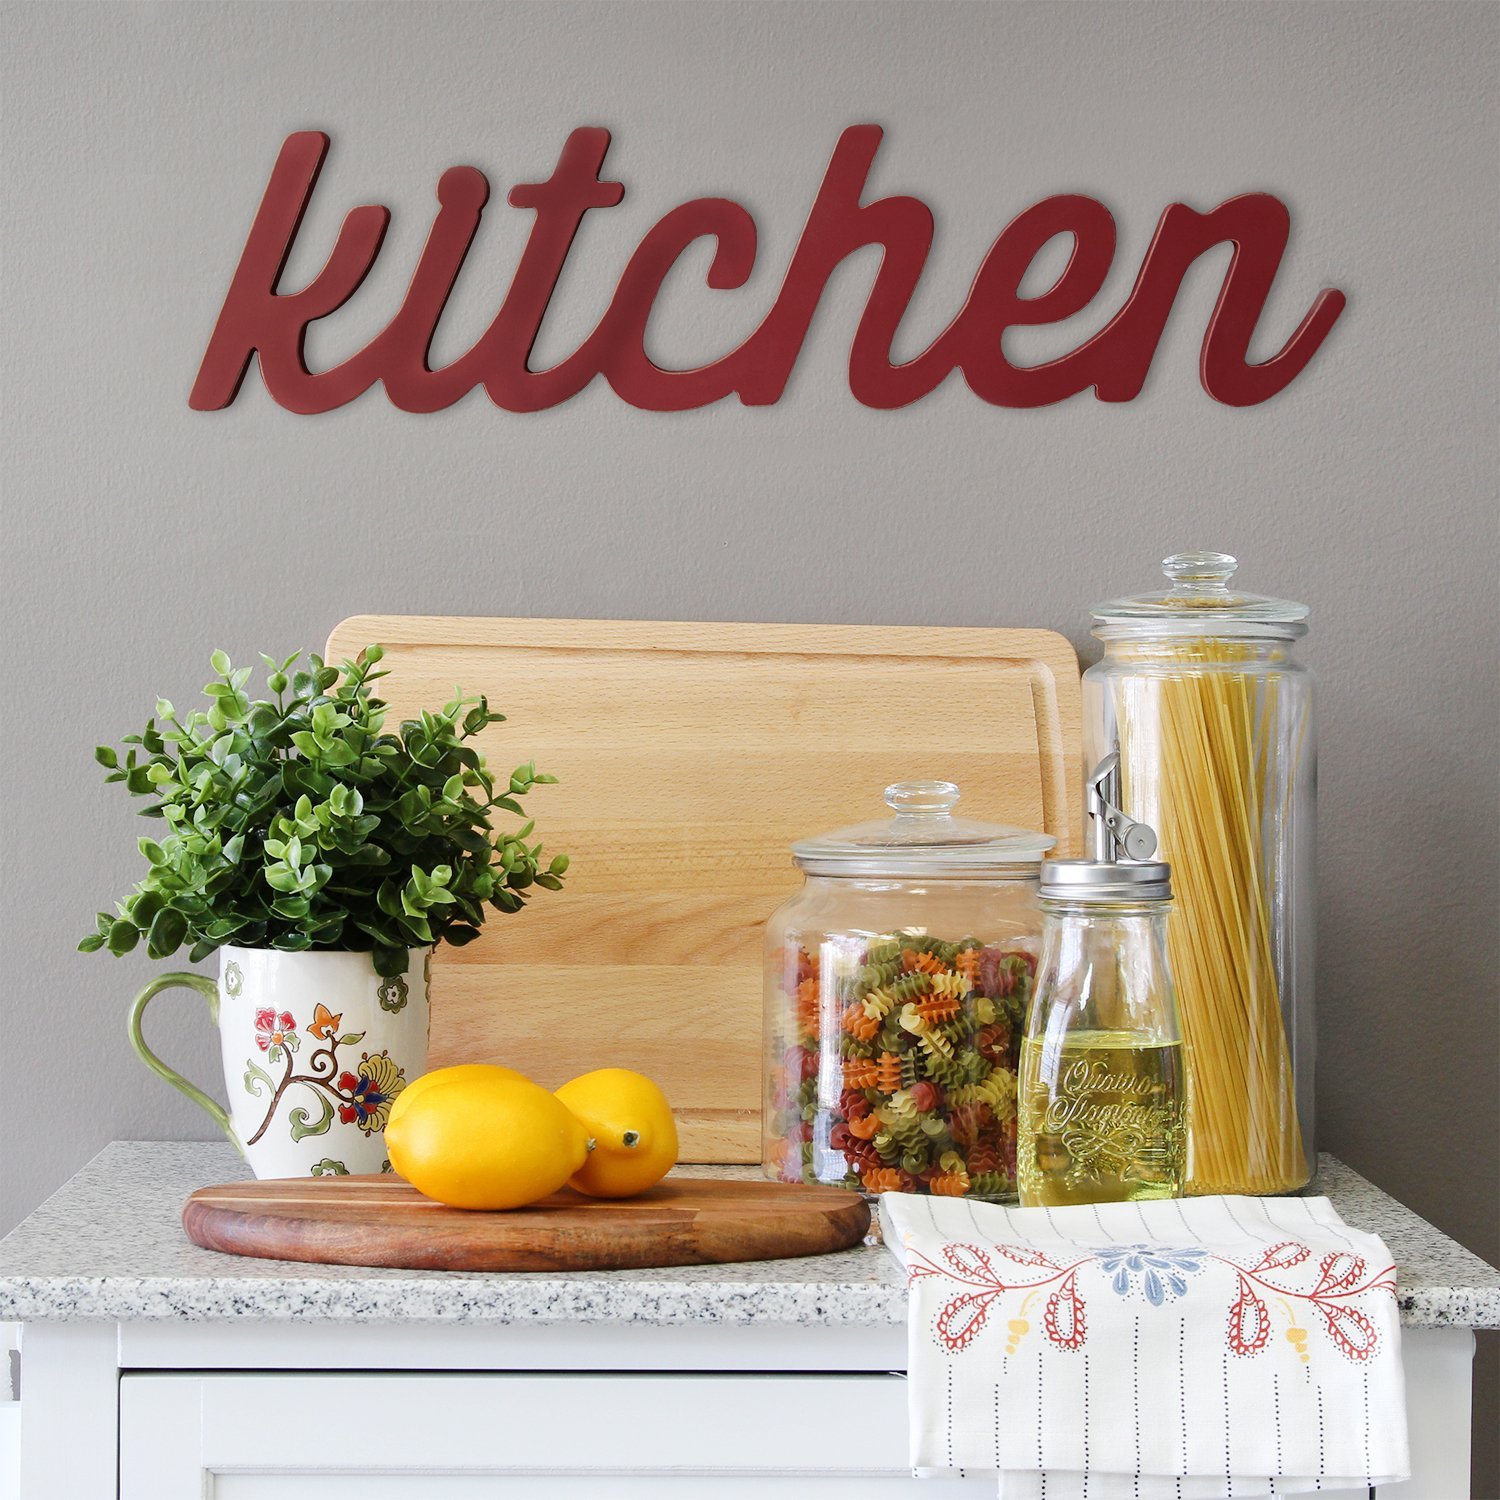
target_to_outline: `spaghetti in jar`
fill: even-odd
[[[1234,590],[1235,559],[1220,553],[1182,553],[1164,560],[1168,589],[1096,606],[1094,634],[1105,644],[1104,658],[1084,675],[1085,754],[1091,764],[1118,747],[1123,811],[1158,830],[1161,858],[1172,865],[1176,901],[1166,929],[1193,1101],[1188,1137],[1187,1191],[1191,1194],[1288,1192],[1309,1181],[1313,1162],[1315,740],[1311,674],[1292,656],[1295,643],[1306,631],[1307,606]]]

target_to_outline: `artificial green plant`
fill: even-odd
[[[384,651],[374,644],[337,669],[313,654],[306,670],[293,670],[300,652],[280,663],[267,656],[269,698],[252,701],[245,690],[251,673],[215,650],[207,708],[179,717],[170,702],[160,699],[142,734],[125,736],[123,754],[103,745],[94,754],[111,781],[153,801],[141,815],[164,820],[162,835],[138,841],[148,865],[143,879],[113,913],[103,912],[79,949],[125,954],[143,940],[151,958],[165,958],[187,943],[196,962],[224,944],[289,951],[366,950],[384,977],[405,971],[408,948],[444,942],[459,945],[475,940],[489,910],[519,912],[534,887],[558,891],[569,860],[562,854],[545,863],[530,820],[510,832],[492,826],[496,811],[524,818],[520,797],[555,778],[524,764],[500,788],[470,738],[505,718],[480,697],[455,696],[443,709],[403,721],[395,734],[385,729],[387,707],[371,690]]]

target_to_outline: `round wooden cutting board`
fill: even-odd
[[[840,1189],[773,1183],[669,1178],[640,1197],[614,1201],[586,1198],[567,1189],[525,1208],[503,1212],[475,1212],[444,1207],[392,1175],[240,1182],[199,1189],[185,1203],[182,1222],[191,1240],[211,1250],[275,1259],[399,1268],[477,1271],[557,1271],[634,1268],[774,1259],[832,1252],[858,1244],[869,1226],[869,1208],[858,1194]]]

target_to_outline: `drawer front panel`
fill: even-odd
[[[914,1481],[908,1468],[905,1380],[897,1375],[280,1374],[126,1374],[121,1381],[121,1500],[280,1500],[314,1493],[305,1483],[316,1476],[318,1500],[333,1500],[378,1476],[424,1476],[424,1497],[488,1495],[483,1476],[507,1476],[507,1498],[597,1496],[600,1474],[615,1476],[610,1497],[701,1496],[705,1475],[724,1499],[801,1494],[812,1477],[826,1495],[912,1491],[936,1499],[945,1491],[973,1493],[969,1484]]]
[[[367,1500],[380,1480],[421,1480],[421,1500],[655,1500],[806,1500],[810,1484],[820,1500],[855,1500],[862,1496],[928,1500],[993,1493],[993,1472],[950,1481],[916,1480],[908,1470],[906,1380],[897,1374],[309,1374],[265,1373],[127,1374],[121,1378],[120,1500]],[[1324,1500],[1367,1500],[1364,1490],[1325,1494]]]

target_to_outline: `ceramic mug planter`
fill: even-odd
[[[196,973],[173,973],[154,979],[135,999],[129,1015],[129,1039],[145,1064],[211,1114],[259,1178],[377,1173],[389,1169],[382,1133],[393,1098],[427,1066],[430,949],[410,949],[406,972],[386,979],[376,973],[369,953],[318,951],[294,953],[226,946],[220,949],[219,983]],[[219,1030],[229,1111],[167,1065],[146,1046],[141,1029],[145,1007],[156,994],[175,985],[196,989],[207,998],[211,1020]]]

